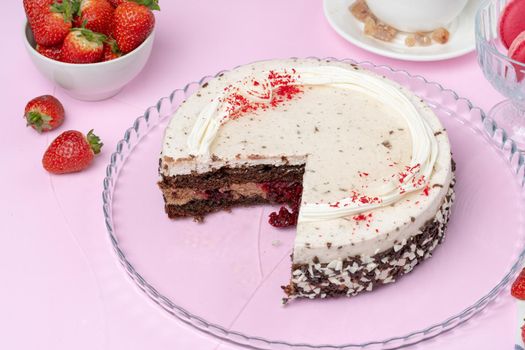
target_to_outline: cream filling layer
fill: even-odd
[[[175,190],[169,189],[164,191],[165,200],[167,205],[183,205],[195,200],[207,200],[208,197],[204,191],[200,191],[189,188],[180,188]],[[267,194],[258,183],[248,182],[247,183],[237,184],[233,184],[217,189],[221,192],[230,192],[232,199],[236,200],[242,197],[254,197],[254,196],[266,198]]]
[[[367,203],[363,203],[351,197],[343,198],[336,202],[328,203],[302,203],[299,215],[299,222],[312,222],[349,216],[390,205],[398,201],[408,193],[421,190],[427,186],[433,170],[434,165],[438,156],[438,145],[432,129],[429,124],[420,114],[410,99],[404,93],[394,86],[387,83],[382,79],[360,71],[333,66],[321,66],[319,67],[298,67],[293,73],[295,80],[286,84],[301,86],[327,86],[361,92],[381,101],[394,110],[404,119],[408,126],[412,140],[412,151],[411,160],[406,173],[395,176],[379,187],[370,190],[370,194],[378,199]],[[226,102],[229,92],[225,90],[223,94],[218,95],[208,104],[200,112],[189,136],[187,144],[190,153],[200,158],[209,158],[211,145],[217,136],[221,125],[227,121],[232,107]],[[281,86],[271,84],[267,78],[270,72],[264,72],[261,76],[252,77],[262,82],[256,87],[246,81],[240,81],[237,92],[242,94],[245,98],[254,102],[271,104],[273,97],[272,92]]]

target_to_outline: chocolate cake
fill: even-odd
[[[160,161],[160,187],[164,196],[166,212],[170,218],[192,217],[200,221],[209,213],[242,205],[281,204],[280,210],[269,215],[269,224],[279,227],[296,226],[296,235],[292,257],[291,279],[284,289],[287,300],[299,297],[316,298],[354,295],[394,281],[428,257],[443,239],[454,197],[454,168],[447,134],[432,110],[420,99],[398,84],[348,63],[310,59],[293,59],[260,62],[240,67],[217,77],[205,84],[177,110],[166,130]]]

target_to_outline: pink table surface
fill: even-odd
[[[260,0],[184,1],[161,1],[162,12],[157,15],[157,35],[151,59],[140,76],[113,99],[96,103],[76,101],[39,75],[31,63],[22,43],[24,15],[20,0],[5,2],[0,17],[0,30],[4,49],[0,67],[2,118],[0,161],[0,276],[0,349],[128,349],[238,349],[201,333],[171,318],[152,303],[132,284],[118,263],[109,245],[101,210],[102,181],[110,155],[124,131],[149,105],[188,82],[223,69],[260,59],[310,56],[348,58],[368,60],[418,74],[452,89],[486,110],[502,98],[486,81],[477,65],[474,53],[445,62],[421,63],[397,61],[372,54],[353,46],[335,34],[323,17],[321,0]],[[517,326],[516,303],[505,293],[474,319],[454,330],[432,340],[416,345],[411,349],[509,349],[513,347]],[[40,161],[47,144],[63,130],[74,129],[86,131],[93,127],[105,142],[104,150],[93,166],[83,173],[63,176],[50,176],[41,167]],[[24,105],[29,99],[42,94],[54,94],[64,103],[67,113],[65,125],[58,131],[40,135],[25,126],[22,117]]]

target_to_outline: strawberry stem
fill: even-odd
[[[158,4],[158,0],[128,0],[136,3],[138,3],[137,4],[145,6],[151,9],[151,10],[155,10],[160,11],[160,8]]]
[[[103,43],[107,40],[107,37],[103,34],[94,32],[90,30],[83,27],[81,28],[72,28],[71,31],[76,31],[81,33],[81,35],[89,41],[98,43],[102,44]]]
[[[51,12],[63,14],[64,20],[66,22],[71,22],[74,14],[78,13],[79,10],[80,12],[80,1],[78,0],[63,0],[61,3],[56,0],[55,1],[53,5],[51,5]]]
[[[103,146],[103,144],[98,136],[93,133],[93,129],[88,132],[88,133],[86,137],[87,141],[89,144],[94,154],[99,154]]]
[[[105,42],[110,48],[112,53],[116,55],[121,55],[122,53],[119,48],[115,39],[111,38],[108,38]]]
[[[37,131],[41,133],[44,129],[50,129],[49,121],[50,122],[52,118],[49,116],[36,111],[30,111],[27,115],[27,126],[33,126]]]

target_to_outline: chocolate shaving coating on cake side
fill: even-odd
[[[364,291],[370,291],[382,285],[395,282],[398,278],[412,270],[417,264],[430,257],[433,250],[443,241],[450,214],[450,210],[455,197],[454,190],[454,179],[442,204],[434,219],[426,222],[421,228],[418,233],[403,242],[399,242],[389,249],[370,257],[362,256],[347,257],[343,260],[336,260],[329,263],[319,263],[318,259],[314,258],[311,264],[296,264],[292,266],[292,278],[290,284],[282,287],[287,297],[283,298],[284,303],[296,298],[321,298],[343,296],[354,296]]]

